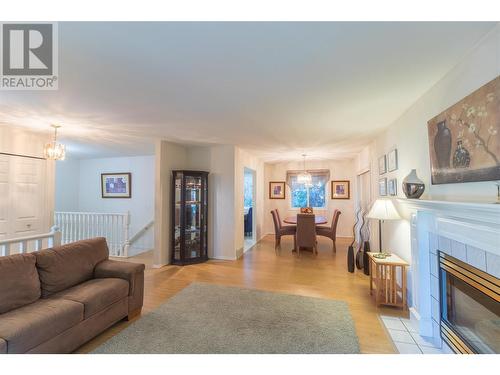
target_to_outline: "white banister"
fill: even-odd
[[[61,241],[61,232],[59,231],[57,226],[52,227],[50,232],[46,233],[9,239],[0,240],[0,256],[5,256],[17,253],[25,253],[51,247],[60,245]],[[17,252],[15,250],[17,244]]]
[[[137,231],[137,233],[128,239],[126,241],[124,245],[123,250],[124,256],[128,256],[128,252],[131,246],[147,232],[154,224],[154,220],[149,221],[144,227]]]
[[[130,218],[130,213],[108,213],[86,212],[55,212],[54,217],[54,222],[61,230],[61,243],[63,244],[96,237],[104,237],[106,238],[111,256],[128,256],[128,249],[125,245],[129,236]]]

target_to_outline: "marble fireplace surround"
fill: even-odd
[[[499,278],[500,278],[500,204],[486,203],[469,203],[442,201],[397,199],[402,214],[410,219],[411,229],[411,272],[412,294],[409,302],[411,323],[420,335],[428,338],[435,345],[449,350],[440,338],[440,314],[438,273],[439,265],[437,254],[437,249]]]

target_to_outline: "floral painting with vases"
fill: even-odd
[[[428,121],[428,129],[432,179],[432,184],[438,184],[500,180],[500,76],[483,86],[432,119]]]

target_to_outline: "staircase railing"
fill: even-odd
[[[95,237],[105,237],[107,241],[109,250],[111,256],[127,257],[129,247],[127,244],[129,238],[130,222],[130,213],[107,213],[85,212],[55,212],[54,217],[55,225],[59,227],[62,234],[62,244]]]
[[[61,233],[56,226],[53,226],[50,232],[44,234],[40,234],[4,240],[0,240],[0,256],[5,256],[18,253],[25,253],[55,246],[59,246],[61,243]]]
[[[0,256],[5,256],[17,253],[26,253],[73,242],[80,240],[97,237],[105,237],[107,241],[109,250],[111,256],[122,257],[128,257],[130,247],[150,229],[154,224],[153,220],[150,221],[135,234],[130,237],[130,213],[63,212],[54,212],[54,225],[48,233],[9,239],[0,240]]]

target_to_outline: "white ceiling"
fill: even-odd
[[[77,158],[152,153],[152,139],[159,137],[190,144],[219,143],[239,145],[268,160],[297,159],[304,151],[313,158],[352,156],[372,137],[390,124],[461,59],[496,23],[448,22],[432,23],[144,23],[59,23],[59,91],[0,91],[0,123],[50,130],[48,125],[53,122],[63,125],[61,132],[71,154]]]

